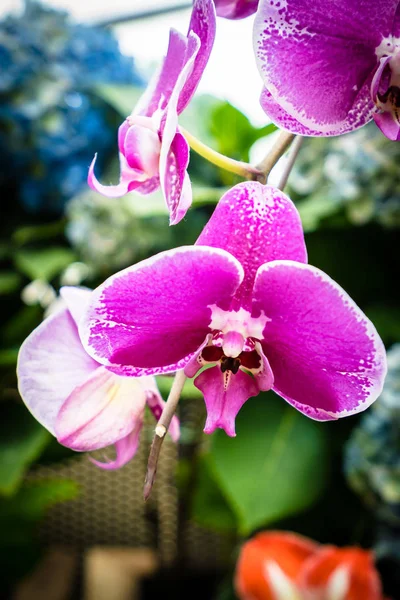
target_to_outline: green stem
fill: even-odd
[[[192,149],[198,154],[210,162],[218,167],[250,180],[259,180],[264,177],[263,173],[258,169],[245,162],[237,161],[226,156],[214,150],[199,140],[184,128],[180,127],[180,131],[184,136]]]

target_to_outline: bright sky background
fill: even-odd
[[[252,33],[253,17],[239,21],[229,21],[225,19],[218,19],[217,37],[211,58],[197,91],[213,94],[229,101],[246,113],[255,124],[262,125],[268,121],[258,102],[262,84],[255,63],[252,47]],[[190,10],[184,10],[155,18],[123,24],[113,28],[121,44],[121,50],[126,54],[135,56],[138,66],[146,72],[152,64],[156,64],[166,52],[169,28],[174,27],[186,34],[190,16]],[[111,0],[90,0],[86,2],[82,0],[48,0],[45,4],[68,10],[77,21],[94,22],[117,16],[124,15],[169,5],[186,4],[188,0]],[[0,17],[8,12],[21,10],[23,4],[22,0],[0,0]]]

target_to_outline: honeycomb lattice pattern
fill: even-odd
[[[120,471],[104,471],[93,465],[86,455],[80,455],[67,461],[51,466],[39,466],[28,475],[31,480],[59,477],[75,480],[81,486],[81,493],[76,500],[56,505],[48,513],[41,530],[43,542],[70,545],[83,549],[93,545],[128,545],[132,547],[147,547],[156,548],[161,561],[166,565],[173,563],[178,558],[178,532],[181,540],[180,552],[184,553],[186,564],[194,568],[215,568],[228,563],[232,550],[232,539],[208,531],[187,520],[179,522],[178,494],[174,480],[178,458],[178,448],[168,437],[164,442],[160,458],[155,486],[150,500],[144,504],[142,493],[148,454],[154,428],[153,418],[149,414],[145,420],[139,451],[135,458]],[[199,440],[203,418],[203,409],[198,403],[184,402],[184,412],[185,426],[190,426],[199,432]],[[99,452],[97,458],[104,459]]]

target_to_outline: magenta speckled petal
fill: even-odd
[[[254,45],[257,63],[266,88],[276,103],[287,113],[310,131],[316,131],[321,135],[334,135],[347,131],[350,124],[356,129],[371,118],[366,105],[367,94],[377,63],[376,49],[384,37],[391,36],[398,0],[384,0],[378,3],[371,0],[364,0],[362,4],[340,0],[328,4],[323,0],[316,0],[311,3],[307,0],[260,0],[254,28]],[[289,129],[290,121],[286,120],[285,128]],[[374,108],[370,98],[370,111]],[[276,113],[272,118],[277,122]]]
[[[55,430],[58,441],[62,444],[77,451],[90,451],[108,446],[127,436],[130,432],[136,428],[138,419],[141,420],[146,401],[146,391],[141,379],[119,377],[100,365],[83,384],[76,386],[59,411],[56,422]]]
[[[115,470],[120,468],[129,462],[133,458],[137,451],[139,446],[140,436],[143,421],[138,418],[136,426],[134,430],[126,436],[114,444],[116,457],[112,460],[107,459],[103,462],[90,458],[91,462],[97,466],[105,470]]]
[[[242,19],[251,15],[255,13],[257,9],[258,4],[258,0],[215,0],[215,3],[217,16],[223,17],[229,19]]]
[[[189,39],[191,34],[195,34],[198,38],[200,42],[200,48],[196,55],[192,70],[184,85],[179,96],[177,107],[177,113],[180,115],[189,103],[195,92],[209,59],[215,39],[216,29],[216,22],[215,9],[213,0],[194,0],[188,34]]]
[[[261,95],[260,104],[273,123],[285,130],[303,136],[336,136],[350,132],[363,126],[371,120],[376,110],[370,96],[369,85],[364,85],[354,105],[354,110],[350,111],[345,120],[328,128],[318,129],[314,129],[301,123],[282,108],[272,97],[268,90],[264,89]]]
[[[240,409],[243,405],[250,397],[258,395],[259,391],[257,383],[250,375],[239,370],[236,374],[226,373],[222,373],[220,367],[217,366],[206,369],[197,376],[194,381],[194,385],[203,393],[207,410],[207,417],[204,432],[209,434],[214,432],[216,428],[224,429],[227,434],[232,437],[236,436],[235,429],[235,419]]]
[[[170,224],[173,225],[178,223],[185,215],[191,204],[192,196],[192,192],[189,177],[186,170],[189,162],[189,156],[190,150],[189,145],[184,137],[181,133],[177,132],[174,137],[166,154],[162,150],[160,158],[160,173],[162,188],[170,215]],[[165,142],[163,138],[163,147]]]
[[[383,344],[373,325],[340,286],[317,268],[289,261],[275,261],[261,267],[258,272],[254,292],[254,312],[263,311],[268,320],[264,329],[263,349],[270,363],[274,376],[274,390],[300,411],[315,420],[329,420],[357,413],[367,408],[381,392],[386,371],[386,359]]]
[[[99,366],[85,351],[81,344],[75,322],[67,309],[63,309],[49,317],[34,330],[21,346],[18,358],[17,372],[19,381],[19,390],[22,398],[28,408],[35,418],[54,435],[57,415],[64,402],[77,386],[82,384]]]
[[[195,244],[222,248],[231,253],[245,268],[245,277],[241,289],[237,295],[237,301],[242,303],[250,299],[257,269],[264,263],[277,259],[288,259],[303,262],[308,261],[301,221],[297,209],[289,198],[282,192],[271,186],[265,186],[257,182],[246,182],[237,185],[227,192],[220,200],[212,216]]]
[[[177,131],[178,125],[178,117],[177,106],[180,94],[184,85],[188,79],[193,68],[194,61],[200,46],[199,38],[193,34],[189,34],[188,45],[185,60],[185,64],[180,74],[168,104],[165,120],[162,127],[162,139],[159,164],[160,180],[161,186],[170,214],[170,224],[178,223],[177,218],[178,213],[183,216],[182,212],[179,208],[187,166],[189,161],[189,146],[186,140],[181,133]]]
[[[127,366],[131,375],[146,375],[176,370],[183,367],[207,336],[211,315],[210,305],[217,304],[226,310],[243,277],[243,269],[236,259],[223,250],[203,247],[181,247],[157,255],[110,277],[107,281],[93,292],[91,304],[80,330],[82,340],[88,352],[100,362],[112,366]]]

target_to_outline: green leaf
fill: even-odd
[[[62,247],[52,247],[47,249],[33,250],[20,250],[15,253],[15,262],[17,269],[32,280],[41,279],[39,280],[50,281],[56,276],[60,274],[63,269],[76,260],[76,256],[70,249]]]
[[[217,484],[211,468],[210,459],[209,455],[202,455],[198,458],[196,472],[196,480],[193,494],[191,510],[191,516],[198,524],[216,531],[235,531],[237,528],[237,521],[236,517]]]
[[[37,459],[50,439],[50,434],[37,422],[23,405],[5,402],[0,405],[0,495],[10,495],[15,493],[22,480],[25,473],[30,464]]]
[[[241,410],[237,419],[237,438],[230,438],[221,430],[215,433],[212,440],[211,462],[216,478],[239,521],[240,532],[246,535],[258,527],[268,525],[290,515],[300,512],[316,501],[325,486],[327,470],[327,450],[323,425],[306,418],[272,393],[262,393],[256,398],[251,398]]]
[[[400,308],[397,306],[390,306],[386,304],[377,303],[366,307],[365,312],[374,324],[376,328],[386,345],[390,345],[395,342],[400,342]]]
[[[299,211],[304,230],[307,232],[315,231],[319,226],[321,221],[338,213],[341,207],[336,203],[329,199],[327,194],[326,196],[320,191],[314,196],[309,196],[309,198],[298,203],[297,207]]]
[[[43,480],[25,482],[18,491],[12,498],[0,498],[0,509],[1,519],[10,519],[15,518],[29,522],[37,521],[44,517],[47,510],[56,504],[65,501],[74,499],[78,495],[79,489],[79,485],[74,481],[66,479],[47,479]]]
[[[63,234],[67,220],[64,218],[57,221],[40,225],[24,226],[20,227],[13,233],[12,238],[15,243],[21,246],[25,244],[46,239],[51,239]]]
[[[6,367],[11,366],[16,364],[19,350],[18,348],[9,348],[4,350],[0,350],[0,367]]]
[[[103,100],[108,104],[125,119],[132,111],[143,92],[143,88],[136,87],[129,85],[117,85],[103,84],[95,87],[92,92]]]
[[[21,276],[17,273],[10,271],[0,271],[0,295],[5,295],[10,294],[17,291],[21,284],[22,280]]]
[[[228,157],[248,162],[249,158],[249,152],[254,142],[276,130],[276,125],[270,124],[262,128],[257,128],[253,126],[248,118],[239,110],[228,102],[222,102],[211,112],[210,119],[210,130],[218,144],[217,150]]]

